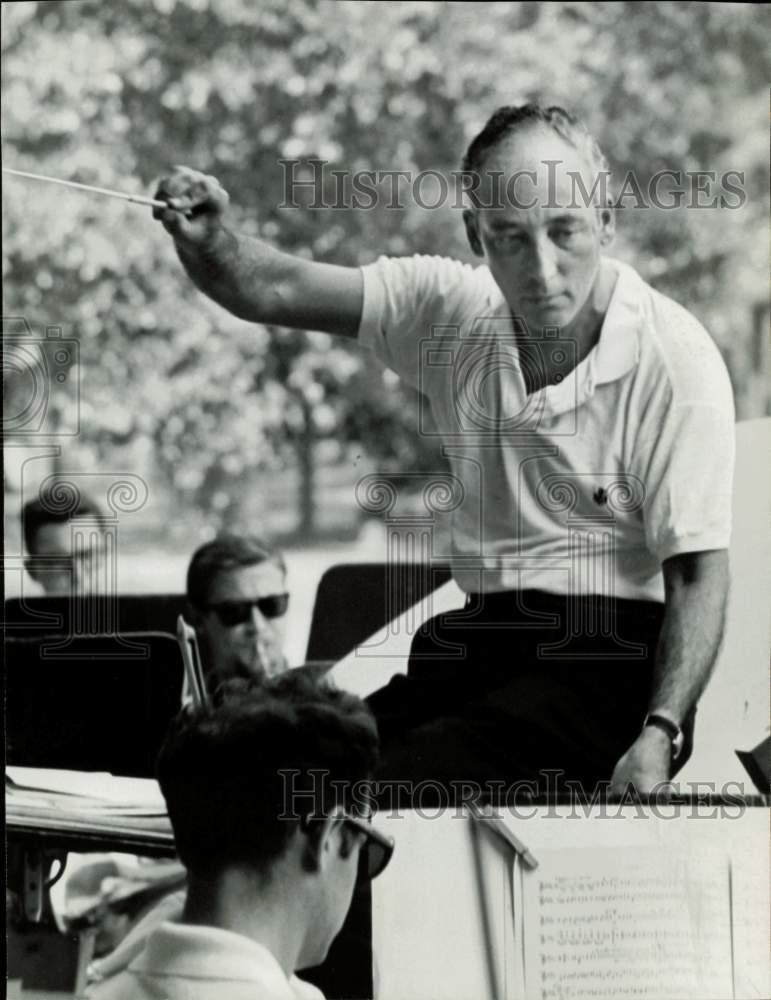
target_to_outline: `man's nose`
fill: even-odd
[[[257,605],[252,605],[250,615],[250,623],[256,632],[261,632],[265,630],[266,624],[266,619]]]
[[[538,284],[540,290],[545,291],[549,289],[558,272],[557,249],[549,238],[545,236],[536,240],[532,251],[531,266],[530,270],[534,283]]]

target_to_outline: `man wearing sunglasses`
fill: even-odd
[[[371,778],[378,755],[377,729],[370,711],[355,695],[333,689],[300,668],[259,683],[235,680],[221,684],[210,705],[184,709],[172,723],[158,761],[159,782],[166,800],[179,854],[188,872],[188,891],[181,918],[155,927],[138,953],[122,973],[92,989],[93,1000],[138,1000],[161,996],[170,1000],[309,1000],[323,996],[317,988],[295,977],[295,971],[320,964],[342,925],[358,881],[379,875],[390,859],[394,842],[376,831],[353,807],[361,798],[356,785]],[[292,798],[292,790],[313,787],[319,794]],[[331,780],[312,786],[319,771]]]
[[[204,669],[211,689],[224,680],[235,677],[272,677],[288,668],[283,651],[288,596],[286,589],[286,568],[282,554],[254,535],[222,534],[198,549],[192,557],[187,574],[187,594],[192,620],[199,638]]]

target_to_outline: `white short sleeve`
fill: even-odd
[[[735,431],[732,407],[698,403],[672,404],[660,425],[658,436],[649,454],[646,468],[641,471],[645,489],[644,514],[646,545],[661,561],[681,553],[728,548],[730,543]]]
[[[375,263],[363,267],[364,293],[362,316],[358,334],[359,344],[372,350],[381,361],[414,387],[420,388],[421,343],[429,339],[437,327],[458,327],[479,315],[483,314],[497,288],[486,266],[475,268],[450,258],[417,255],[403,258],[380,257]]]

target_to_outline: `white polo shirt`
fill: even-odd
[[[164,922],[150,934],[144,948],[123,972],[91,989],[86,996],[95,1000],[222,1000],[325,1000],[320,990],[294,976],[287,978],[276,959],[267,948],[246,937],[220,928]]]
[[[597,345],[569,374],[573,345],[551,332],[536,340],[515,335],[509,308],[486,266],[474,268],[448,258],[416,256],[409,258],[382,258],[363,268],[364,301],[358,341],[421,393],[430,407],[434,426],[421,423],[420,433],[438,433],[450,464],[452,497],[442,503],[452,509],[452,560],[454,579],[465,592],[539,589],[555,593],[597,594],[664,601],[661,561],[680,553],[729,547],[734,443],[733,395],[725,366],[710,336],[689,312],[645,283],[630,266],[608,260],[617,277]],[[528,395],[523,374],[527,366],[537,372],[545,355],[566,373],[559,381]]]

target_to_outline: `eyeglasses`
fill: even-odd
[[[378,831],[366,820],[346,815],[343,820],[365,835],[366,840],[360,849],[357,878],[358,882],[366,882],[378,876],[386,867],[390,861],[394,850],[395,843],[393,838]]]
[[[214,611],[224,627],[232,627],[248,621],[251,617],[253,608],[257,607],[262,615],[267,619],[272,619],[280,617],[286,613],[290,596],[287,592],[282,594],[270,595],[253,600],[225,601],[206,605],[206,610]]]

